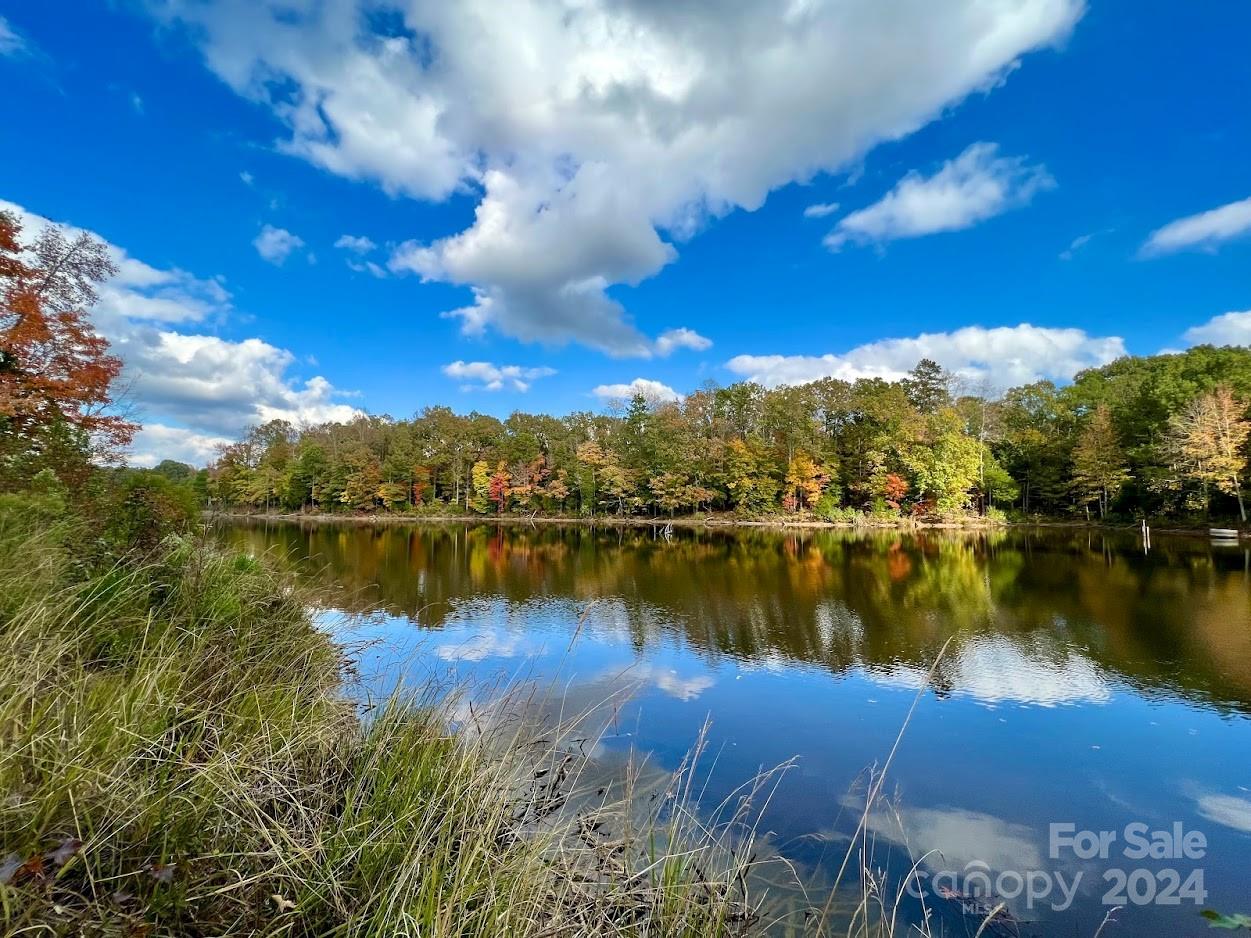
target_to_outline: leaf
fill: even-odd
[[[295,902],[286,899],[278,894],[272,894],[270,897],[276,907],[278,914],[282,914],[288,911],[295,911],[297,907]]]
[[[1208,920],[1211,928],[1228,930],[1251,929],[1251,915],[1244,914],[1226,915],[1211,909],[1206,909],[1201,912],[1202,917]]]
[[[84,842],[76,838],[67,837],[56,848],[45,855],[46,859],[59,866],[63,866],[81,851]]]
[[[44,859],[42,855],[35,854],[19,865],[12,875],[12,881],[17,882],[29,878],[42,879],[45,873]]]

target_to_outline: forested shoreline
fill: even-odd
[[[602,413],[578,412],[561,418],[517,411],[506,419],[434,406],[405,421],[379,415],[303,428],[272,420],[229,447],[195,481],[210,505],[229,511],[319,515],[510,516],[616,519],[689,517],[817,523],[955,522],[1044,519],[1126,521],[1146,516],[1182,523],[1218,518],[1246,520],[1243,499],[1251,424],[1251,349],[1199,345],[1181,353],[1126,358],[1078,374],[1067,387],[1041,380],[996,395],[962,392],[960,379],[925,359],[903,380],[824,380],[770,389],[747,381],[723,387],[710,384],[673,403],[637,396]],[[164,470],[191,480],[191,469],[169,465]]]

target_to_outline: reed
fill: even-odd
[[[448,699],[423,688],[397,694],[366,715],[344,688],[351,661],[309,617],[310,596],[266,563],[175,536],[147,556],[84,561],[83,529],[70,520],[35,519],[0,505],[0,842],[0,918],[5,934],[232,935],[708,935],[746,932],[758,918],[743,890],[752,834],[739,804],[717,825],[688,803],[690,783],[675,775],[640,808],[628,800],[635,782],[592,788],[582,779],[586,759],[567,743],[570,728],[548,733],[539,746],[525,721],[498,720],[479,732],[452,731]]]

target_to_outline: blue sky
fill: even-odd
[[[1251,59],[1251,6],[1234,3],[1081,4],[1078,0],[953,0],[949,3],[795,0],[788,4],[658,4],[650,0],[519,0],[515,4],[350,0],[9,3],[0,4],[0,80],[5,88],[0,197],[35,227],[45,217],[97,232],[125,262],[95,315],[126,361],[129,395],[147,426],[134,447],[139,463],[169,456],[204,462],[215,443],[273,415],[304,422],[349,416],[357,409],[402,417],[435,402],[493,413],[600,409],[637,379],[659,397],[749,377],[769,383],[902,372],[924,354],[990,388],[1040,377],[1067,380],[1077,368],[1204,341],[1251,344]]]

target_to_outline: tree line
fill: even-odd
[[[745,517],[804,516],[839,522],[866,515],[878,517],[1020,514],[1044,516],[1245,515],[1242,496],[1251,430],[1251,349],[1199,346],[1178,354],[1126,358],[1080,374],[1064,388],[1045,380],[1010,389],[998,397],[960,392],[958,379],[925,359],[902,381],[829,379],[772,389],[746,381],[720,387],[710,383],[676,402],[651,401],[640,395],[603,413],[579,412],[560,417],[518,411],[505,419],[433,405],[402,421],[379,415],[301,428],[280,419],[252,429],[242,440],[225,448],[209,470],[204,490],[219,504],[257,510],[658,516],[729,510]]]
[[[272,420],[225,448],[207,470],[167,461],[149,473],[122,469],[103,477],[96,467],[118,463],[137,426],[121,413],[111,392],[122,366],[89,321],[97,286],[116,272],[106,247],[91,237],[50,226],[26,239],[16,216],[0,214],[0,491],[55,485],[86,498],[86,487],[109,483],[143,518],[151,511],[181,511],[194,502],[254,510],[656,516],[728,511],[744,517],[798,516],[837,521],[864,517],[988,515],[1059,516],[1235,516],[1245,520],[1243,496],[1251,431],[1251,348],[1198,346],[1182,353],[1130,358],[1082,372],[1067,387],[1040,380],[996,395],[963,392],[959,380],[926,359],[903,379],[824,380],[770,389],[751,382],[705,386],[676,402],[650,401],[640,395],[603,413],[579,412],[560,417],[516,411],[505,420],[475,412],[461,415],[444,406],[429,407],[407,420],[375,415],[303,428]]]

